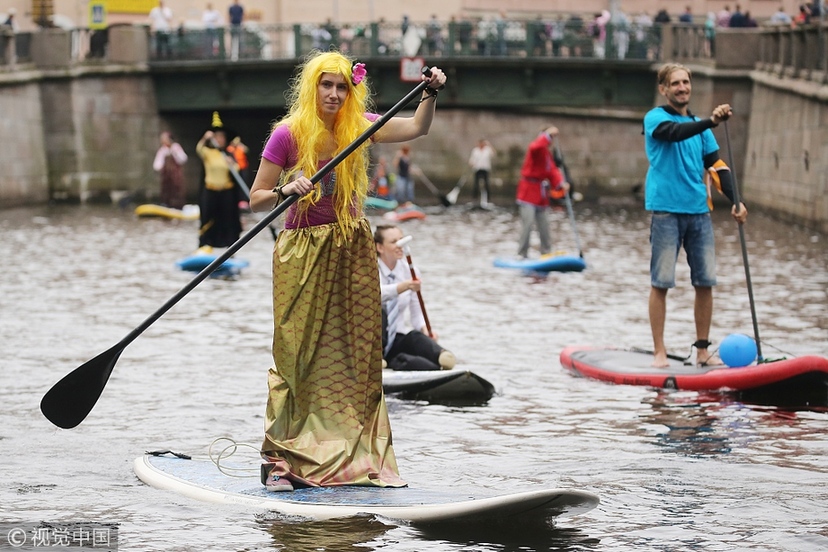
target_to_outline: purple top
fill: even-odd
[[[300,218],[297,212],[297,203],[291,204],[286,217],[285,228],[289,229],[326,224],[337,221],[333,200],[333,194],[335,190],[335,174],[332,170],[320,182],[322,189],[322,198],[314,205],[309,207],[305,216]],[[262,153],[262,157],[286,170],[292,168],[298,162],[298,149],[287,125],[280,125],[274,129],[269,138]],[[365,113],[365,117],[372,123],[381,116],[373,113]],[[318,168],[321,168],[331,160],[319,160]]]

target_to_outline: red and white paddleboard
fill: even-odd
[[[560,353],[561,366],[575,374],[616,384],[635,385],[673,389],[704,391],[717,390],[746,391],[775,386],[801,386],[804,392],[824,392],[828,401],[828,359],[813,355],[773,361],[736,368],[723,365],[713,366],[700,366],[669,358],[669,366],[665,368],[652,368],[653,356],[651,352],[643,351],[583,346],[569,346]]]

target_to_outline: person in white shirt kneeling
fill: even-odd
[[[380,225],[375,230],[374,239],[377,250],[383,317],[383,356],[389,368],[396,370],[447,370],[455,367],[456,361],[454,354],[440,346],[437,342],[438,337],[434,331],[430,329],[418,297],[421,287],[421,280],[417,277],[412,277],[410,265],[403,257],[403,250],[397,243],[404,235],[398,227],[391,225]]]

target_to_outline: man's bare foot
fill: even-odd
[[[666,352],[655,352],[654,355],[654,359],[651,366],[657,368],[665,368],[669,367],[669,363]]]

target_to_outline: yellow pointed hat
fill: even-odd
[[[212,125],[211,125],[213,129],[218,129],[223,128],[223,124],[219,115],[218,111],[214,111],[212,115]]]

